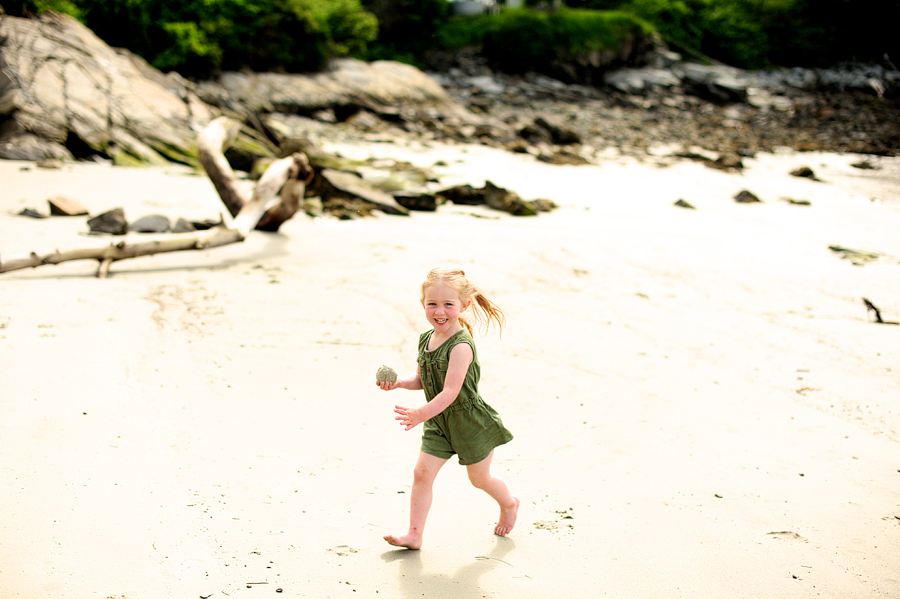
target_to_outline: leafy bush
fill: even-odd
[[[436,47],[443,50],[454,50],[471,46],[481,46],[488,31],[494,23],[494,15],[484,14],[466,16],[460,15],[450,16],[437,30],[434,35]]]
[[[378,20],[378,38],[368,47],[368,56],[373,59],[393,59],[415,64],[418,56],[435,46],[435,34],[446,21],[450,12],[447,0],[363,0],[364,7],[375,15]]]
[[[652,23],[666,41],[683,48],[700,52],[703,32],[696,13],[702,8],[702,1],[680,0],[633,0],[624,4],[621,10],[626,10]]]
[[[318,69],[331,56],[364,56],[368,43],[376,38],[378,25],[376,17],[362,8],[359,0],[187,0],[180,2],[157,0],[40,0],[16,3],[20,14],[36,13],[51,9],[73,14],[110,45],[128,48],[162,70],[177,70],[187,76],[205,77],[218,69],[238,69],[302,71]]]
[[[706,55],[713,56],[726,63],[747,68],[759,68],[767,66],[768,46],[768,37],[757,14],[753,14],[754,8],[758,8],[759,3],[752,0],[740,0],[731,2],[708,2],[700,14],[703,33],[700,50]]]
[[[4,13],[15,16],[28,16],[37,15],[50,10],[61,13],[67,14],[78,19],[82,19],[82,11],[73,0],[32,0],[26,1],[4,2],[0,7],[0,16]]]
[[[571,53],[580,53],[596,50],[614,50],[621,47],[623,42],[652,34],[653,28],[648,23],[624,12],[570,9],[557,11],[550,16],[557,47]]]
[[[621,12],[566,9],[548,12],[517,9],[504,11],[485,23],[483,53],[499,68],[508,72],[522,72],[528,70],[543,70],[556,59],[596,51],[615,50],[653,32],[652,26],[632,15]]]
[[[548,13],[526,9],[515,9],[502,12],[494,17],[485,35],[483,43],[483,52],[500,69],[507,72],[521,72],[534,68],[539,70],[548,63],[554,51],[555,37],[552,23]]]

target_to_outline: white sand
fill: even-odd
[[[890,321],[900,318],[900,159],[880,159],[881,171],[850,168],[859,156],[784,153],[758,156],[740,176],[685,162],[666,168],[614,159],[596,167],[559,167],[482,147],[333,146],[347,155],[397,156],[437,168],[446,183],[492,181],[529,197],[552,197],[562,208],[535,218],[514,218],[480,207],[442,206],[437,213],[346,222],[295,217],[276,235],[255,233],[244,243],[208,251],[163,255],[115,263],[107,280],[94,279],[95,263],[79,262],[0,274],[0,598],[157,599],[212,597],[546,598],[897,598],[900,592],[900,327],[868,323],[861,297],[870,298]],[[497,451],[496,467],[523,501],[518,525],[509,538],[495,537],[496,505],[466,482],[465,470],[452,461],[441,474],[422,552],[397,551],[384,543],[383,534],[404,532],[419,431],[406,433],[393,421],[392,404],[421,402],[419,393],[379,391],[372,380],[381,363],[405,373],[414,367],[416,336],[426,327],[416,290],[428,267],[455,259],[509,316],[506,332],[478,339],[485,396],[500,412],[517,439]],[[152,213],[214,219],[222,209],[210,182],[175,168],[139,170],[80,165],[59,171],[19,170],[26,163],[0,162],[0,257],[46,247],[91,243],[83,218],[35,220],[9,215],[59,193],[82,201],[94,213],[121,205],[131,219]],[[840,259],[828,245],[881,252],[887,256],[861,267]],[[743,188],[756,192],[765,203],[741,206],[730,198]],[[790,177],[788,170],[808,164],[826,183]],[[780,196],[809,199],[813,206],[788,205]],[[678,197],[693,203],[697,211],[672,207]]]

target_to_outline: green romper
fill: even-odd
[[[422,451],[440,458],[447,459],[458,453],[460,465],[476,464],[486,458],[494,448],[513,440],[513,435],[504,426],[498,413],[481,398],[477,386],[480,379],[480,368],[474,342],[465,330],[458,332],[433,351],[428,351],[427,346],[434,330],[423,333],[420,337],[418,347],[418,363],[420,377],[428,403],[442,391],[448,368],[450,352],[458,343],[467,343],[472,348],[473,358],[458,396],[446,409],[423,424]]]

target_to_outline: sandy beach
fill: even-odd
[[[3,599],[342,598],[808,598],[900,598],[900,326],[872,323],[861,298],[874,302],[885,319],[900,322],[900,158],[870,158],[877,170],[854,169],[863,156],[785,152],[748,158],[744,174],[723,173],[695,162],[609,157],[592,166],[555,166],[488,147],[361,143],[326,147],[349,157],[394,157],[433,168],[444,184],[494,182],[528,198],[552,198],[559,210],[522,219],[481,207],[442,205],[437,212],[343,221],[296,216],[276,234],[254,233],[243,243],[211,250],[159,255],[114,263],[109,279],[95,279],[96,263],[84,261],[0,274],[0,595]],[[403,373],[414,370],[417,335],[426,328],[417,288],[429,268],[453,260],[508,314],[505,332],[476,338],[483,371],[481,390],[517,438],[496,452],[495,469],[523,501],[517,526],[508,538],[495,537],[496,504],[468,483],[464,469],[451,460],[440,475],[422,551],[396,550],[381,538],[406,529],[411,478],[421,431],[404,432],[393,420],[393,404],[419,405],[421,393],[377,390],[373,373],[383,363]],[[32,219],[14,215],[60,194],[79,200],[94,214],[122,206],[130,220],[149,214],[216,219],[223,208],[209,180],[180,167],[131,169],[84,163],[47,171],[21,161],[0,161],[0,258],[37,249],[93,243],[83,217]],[[868,251],[875,259],[855,265],[828,246]],[[788,175],[797,166],[812,167],[822,182]],[[746,188],[763,202],[739,205],[731,197]],[[674,207],[681,198],[698,209]]]

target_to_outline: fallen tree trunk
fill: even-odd
[[[237,178],[222,154],[234,138],[237,123],[223,117],[214,120],[199,136],[201,162],[231,216],[225,218],[225,224],[203,231],[177,234],[135,235],[100,245],[36,251],[4,258],[0,255],[0,273],[26,268],[77,260],[90,259],[99,261],[98,277],[106,277],[113,262],[135,257],[169,252],[207,249],[243,241],[262,219],[266,217],[266,230],[275,230],[296,213],[307,182],[312,175],[306,155],[299,153],[276,161],[266,171],[257,184],[250,199],[246,201],[237,184]]]

